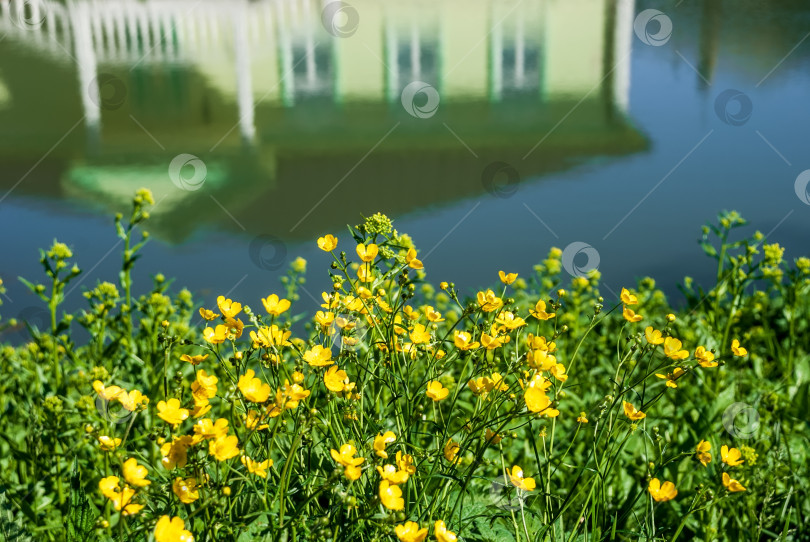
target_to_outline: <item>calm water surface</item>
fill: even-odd
[[[329,257],[315,248],[315,237],[331,232],[348,241],[343,225],[378,211],[390,214],[399,230],[413,235],[432,281],[453,280],[468,291],[493,282],[499,269],[528,274],[552,247],[587,242],[598,254],[607,298],[644,275],[652,275],[671,294],[684,274],[708,281],[713,267],[695,244],[702,225],[722,209],[735,209],[795,255],[808,254],[809,198],[796,177],[810,166],[810,9],[806,2],[566,0],[396,2],[361,0],[340,4],[303,0],[199,2],[181,0],[40,2],[0,0],[0,273],[10,290],[2,308],[6,317],[20,315],[35,303],[15,277],[41,277],[37,250],[56,238],[71,245],[85,274],[68,296],[68,306],[82,305],[81,291],[101,279],[115,280],[121,257],[110,215],[125,210],[136,187],[149,186],[158,200],[149,229],[154,237],[136,268],[142,289],[157,271],[176,278],[208,302],[223,292],[256,306],[259,296],[281,289],[277,278],[298,254],[309,261],[307,292],[319,298]],[[592,264],[584,252],[575,259],[578,265]],[[305,292],[300,304],[315,305]]]

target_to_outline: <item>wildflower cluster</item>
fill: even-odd
[[[66,282],[81,271],[68,271],[71,249],[57,242],[42,258],[52,291],[30,284],[50,308],[51,329],[34,331],[30,343],[2,348],[7,366],[0,403],[11,414],[1,467],[10,501],[50,502],[26,508],[27,525],[59,525],[77,536],[103,540],[391,540],[569,540],[595,532],[650,539],[663,535],[708,538],[740,528],[757,512],[760,531],[800,529],[808,502],[793,484],[809,473],[796,451],[796,413],[785,405],[809,389],[801,375],[810,350],[805,339],[810,260],[801,257],[790,270],[778,244],[764,245],[764,257],[755,259],[760,238],[730,244],[728,232],[744,223],[738,214],[725,214],[701,243],[720,266],[717,287],[695,298],[692,282],[685,283],[689,307],[675,312],[650,278],[623,289],[612,304],[599,293],[599,273],[564,281],[560,249],[552,248],[530,278],[502,269],[491,285],[466,296],[450,281],[428,284],[425,265],[409,236],[397,232],[389,218],[377,213],[343,235],[324,234],[315,243],[330,258],[329,287],[312,316],[295,312],[308,262],[293,260],[282,291],[257,293],[255,300],[218,296],[215,303],[195,308],[186,289],[171,297],[165,278],[157,275],[151,292],[135,297],[129,272],[148,235],[130,243],[154,200],[147,191],[138,191],[129,223],[116,219],[116,229],[125,242],[124,268],[117,284],[102,282],[85,291],[89,307],[74,321],[91,333],[86,344],[76,345],[69,317],[58,313]],[[760,436],[726,413],[740,403],[755,405]],[[781,482],[757,469],[757,462],[769,464],[774,472],[798,471]],[[718,250],[707,239],[712,231],[722,240]],[[791,506],[787,519],[775,514]]]

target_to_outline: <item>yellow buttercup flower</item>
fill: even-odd
[[[180,355],[181,360],[189,363],[196,366],[207,359],[209,355],[208,354],[200,355],[196,355],[192,356],[187,354]]]
[[[222,315],[226,318],[233,318],[237,315],[242,311],[242,306],[240,303],[232,301],[231,299],[227,299],[223,296],[218,296],[217,300],[217,304],[220,311]]]
[[[206,418],[197,421],[193,426],[194,435],[192,438],[192,444],[196,444],[204,440],[216,439],[227,435],[229,423],[227,419],[221,418],[217,419],[215,422],[210,419]]]
[[[205,370],[199,370],[196,374],[196,380],[191,384],[192,393],[196,396],[205,397],[210,399],[216,396],[218,378],[213,375],[208,375]]]
[[[234,457],[239,454],[238,439],[234,434],[229,436],[223,436],[209,441],[209,455],[213,455],[218,461],[224,461]]]
[[[125,391],[121,387],[117,386],[111,386],[107,387],[100,380],[95,380],[92,385],[97,394],[104,399],[109,401],[114,399],[118,397],[118,396]]]
[[[332,354],[331,350],[320,345],[315,345],[313,348],[308,350],[304,353],[303,358],[309,365],[316,367],[322,367],[331,365],[335,363],[335,361],[331,359]]]
[[[460,457],[457,456],[460,450],[460,446],[456,442],[451,439],[449,439],[446,443],[443,449],[443,454],[446,460],[453,464],[460,462]]]
[[[539,320],[547,320],[555,317],[555,313],[551,313],[546,311],[546,303],[542,299],[537,301],[534,308],[529,311],[531,316],[535,317]]]
[[[197,487],[197,481],[194,477],[184,479],[180,477],[177,477],[172,484],[172,490],[181,502],[185,504],[190,504],[199,499],[200,496]]]
[[[202,395],[193,394],[192,396],[194,403],[194,407],[191,413],[192,417],[199,418],[203,416],[209,412],[212,408],[208,399],[206,396]]]
[[[416,467],[414,463],[413,457],[409,454],[404,454],[400,451],[398,451],[395,457],[395,461],[399,470],[401,470],[413,476],[416,472]]]
[[[508,336],[496,337],[491,336],[486,333],[482,333],[481,338],[481,345],[485,347],[488,350],[493,350],[499,348],[503,346],[505,342],[508,342],[509,338]]]
[[[530,366],[540,371],[548,371],[557,364],[556,357],[547,350],[538,349],[531,352],[527,359]]]
[[[291,304],[289,300],[285,299],[280,299],[278,295],[272,294],[261,300],[264,307],[267,313],[273,316],[278,316],[285,312],[289,309]]]
[[[500,269],[499,273],[499,277],[502,283],[506,285],[510,285],[517,279],[518,275],[517,273],[506,273]]]
[[[282,388],[283,393],[287,400],[285,406],[285,408],[293,409],[297,407],[300,401],[307,398],[310,394],[310,391],[305,389],[298,384],[294,384],[290,385],[286,379],[284,385]]]
[[[504,381],[502,375],[496,372],[493,372],[490,377],[483,377],[483,384],[487,392],[496,391],[506,391],[510,388]]]
[[[623,401],[623,407],[625,415],[631,420],[636,421],[643,419],[646,417],[645,413],[638,410],[636,408],[633,404],[627,401]]]
[[[268,348],[274,346],[278,347],[285,346],[290,346],[293,344],[288,340],[291,335],[291,331],[282,329],[274,324],[268,327],[262,327],[255,331],[250,332],[251,339],[255,347],[263,347]]]
[[[669,481],[665,481],[662,485],[658,478],[652,478],[649,483],[648,490],[654,500],[658,502],[665,502],[673,499],[677,496],[678,492],[673,483]]]
[[[358,244],[356,248],[357,255],[362,261],[368,263],[373,262],[376,257],[378,253],[378,246],[372,243],[367,245],[362,244]]]
[[[410,248],[407,252],[405,258],[407,265],[412,268],[418,270],[424,268],[423,262],[417,258],[417,253],[414,248]]]
[[[477,294],[477,301],[481,309],[485,312],[492,312],[500,309],[504,304],[503,300],[499,297],[489,288],[486,292],[480,290]]]
[[[336,248],[338,243],[338,238],[330,234],[324,236],[317,239],[317,246],[322,250],[326,252],[330,252]]]
[[[730,448],[726,445],[721,446],[721,457],[722,461],[732,467],[741,465],[745,462],[741,458],[741,453],[739,449],[735,448]]]
[[[430,322],[434,322],[436,323],[445,321],[441,313],[435,310],[433,306],[428,305],[423,308],[424,313],[426,317]]]
[[[566,373],[566,369],[564,365],[560,363],[556,363],[549,369],[549,373],[559,381],[564,383],[568,379],[568,375]]]
[[[227,326],[221,324],[214,327],[216,328],[206,327],[203,331],[203,338],[208,342],[212,344],[220,344],[224,342],[227,338],[228,330]]]
[[[640,321],[643,319],[642,315],[636,313],[631,309],[624,305],[623,310],[623,316],[628,322],[635,323]]]
[[[524,477],[524,473],[521,467],[515,464],[509,474],[511,482],[515,487],[528,491],[533,491],[536,486],[535,480],[530,477]]]
[[[112,500],[116,497],[120,490],[119,483],[120,479],[115,476],[111,476],[103,478],[99,481],[99,489],[102,494],[109,499]]]
[[[339,393],[343,391],[348,380],[348,376],[346,372],[338,369],[337,365],[334,365],[328,369],[324,375],[323,379],[327,389],[335,393]]]
[[[171,398],[167,401],[169,402],[163,401],[158,402],[157,407],[159,417],[171,425],[176,425],[188,418],[190,414],[188,410],[180,407],[180,401],[176,398]]]
[[[335,461],[344,467],[344,476],[348,479],[354,481],[360,478],[362,472],[360,466],[366,459],[362,457],[354,457],[357,452],[356,448],[351,443],[346,443],[341,446],[339,452],[331,448],[330,455]]]
[[[454,342],[455,346],[461,350],[468,350],[476,348],[480,345],[480,343],[471,341],[472,337],[470,333],[464,331],[454,330]]]
[[[128,392],[123,391],[115,397],[127,411],[133,412],[141,405],[146,405],[150,400],[138,390],[132,390]]]
[[[374,281],[374,274],[373,270],[368,267],[368,265],[361,265],[357,270],[357,276],[359,281],[365,283],[369,283]],[[362,303],[360,299],[358,299],[357,302],[358,307],[350,308],[350,310],[354,310],[359,311],[362,307]]]
[[[588,423],[589,421],[586,416],[586,414],[584,411],[579,413],[581,414],[577,417],[576,421],[579,423]]]
[[[417,323],[414,326],[413,330],[409,333],[409,337],[414,344],[422,344],[430,342],[431,337],[430,332],[427,327],[421,324]]]
[[[705,468],[711,462],[712,456],[710,452],[711,448],[711,443],[702,439],[696,446],[696,457]]]
[[[208,321],[210,321],[214,320],[217,316],[215,312],[211,310],[202,307],[199,309],[199,313],[202,318]]]
[[[396,485],[392,485],[388,480],[381,480],[379,487],[379,495],[381,503],[389,510],[404,510],[404,500],[402,497],[402,490]]]
[[[723,484],[729,492],[739,492],[747,490],[738,480],[731,478],[727,472],[722,472],[722,480]]]
[[[677,388],[678,386],[676,381],[686,372],[682,368],[676,367],[671,373],[663,374],[656,374],[655,376],[662,379],[666,379],[666,386],[672,388]]]
[[[664,338],[661,331],[653,328],[652,326],[648,326],[645,330],[645,337],[648,343],[654,345],[659,345],[664,343]]]
[[[527,407],[531,412],[538,413],[548,417],[554,417],[558,416],[560,412],[552,406],[553,404],[551,400],[542,388],[535,386],[528,386],[524,393],[524,400]]]
[[[509,330],[513,330],[525,325],[527,324],[524,319],[508,311],[504,311],[499,314],[495,319],[495,323],[500,325],[502,330],[504,328]]]
[[[358,466],[366,460],[362,457],[354,457],[357,452],[356,448],[350,443],[346,443],[341,446],[339,451],[333,449],[330,450],[330,454],[335,461],[345,467],[352,466]]]
[[[315,321],[320,324],[323,329],[327,328],[333,324],[335,317],[334,313],[330,312],[321,311],[317,311],[315,317]]]
[[[260,413],[254,410],[249,410],[245,417],[245,425],[247,429],[257,431],[269,428],[269,425],[265,423],[262,423],[263,417]]]
[[[137,459],[133,458],[129,458],[122,464],[122,472],[125,479],[129,485],[136,487],[144,487],[150,485],[152,482],[146,479],[148,472],[147,468],[138,464]]]
[[[621,300],[624,305],[634,305],[638,304],[638,299],[636,295],[631,294],[627,288],[622,288],[620,296]]]
[[[395,526],[395,533],[400,542],[423,542],[428,534],[428,528],[422,528],[421,530],[418,524],[412,521],[408,521],[404,524],[398,525]]]
[[[185,524],[182,518],[178,517],[171,518],[167,515],[163,515],[157,522],[154,533],[156,542],[193,542],[194,538],[190,531],[185,529]]]
[[[674,360],[682,360],[689,357],[689,352],[682,348],[682,342],[674,337],[667,337],[664,342],[664,355]]]
[[[427,383],[426,395],[435,402],[441,401],[447,397],[449,393],[448,389],[443,387],[439,381],[432,381]]]
[[[136,492],[132,489],[125,486],[122,490],[119,486],[119,478],[115,476],[111,476],[99,480],[99,489],[101,493],[113,503],[115,510],[120,511],[125,515],[132,515],[137,514],[145,505],[130,503]]]
[[[710,351],[706,350],[703,346],[698,346],[695,351],[695,357],[698,361],[701,366],[705,368],[710,368],[715,367],[719,364],[713,359],[715,359],[715,355]]]
[[[734,356],[741,357],[747,355],[747,349],[740,346],[739,340],[735,339],[732,341],[731,348]]]
[[[240,459],[241,463],[247,468],[249,472],[263,478],[267,478],[267,471],[273,464],[273,459],[267,459],[261,462],[252,460],[248,457],[243,455]]]
[[[434,525],[434,535],[438,542],[457,542],[457,535],[453,532],[448,530],[446,525],[443,520],[437,520]]]
[[[386,458],[389,456],[385,450],[386,446],[396,440],[396,435],[392,431],[388,431],[383,434],[379,434],[374,438],[373,447],[377,456],[382,458]]]
[[[496,444],[500,443],[503,437],[499,434],[494,432],[489,428],[486,428],[485,433],[485,440],[492,444]]]
[[[376,468],[382,479],[387,481],[391,484],[395,485],[399,485],[407,482],[409,476],[407,472],[399,470],[393,465],[376,466]]]
[[[161,462],[166,469],[171,470],[177,467],[182,468],[186,466],[187,462],[187,449],[193,444],[193,437],[186,435],[177,437],[177,436],[172,437],[172,441],[164,443],[160,449],[163,457]]]
[[[269,384],[263,383],[260,379],[255,377],[255,373],[252,369],[248,369],[239,379],[237,385],[239,389],[248,401],[256,403],[262,403],[267,400],[271,392],[271,388]]]

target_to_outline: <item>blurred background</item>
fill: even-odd
[[[466,293],[495,282],[500,269],[527,276],[552,246],[574,248],[575,268],[599,267],[607,300],[648,274],[677,301],[676,284],[686,275],[708,283],[716,270],[697,245],[701,226],[723,209],[736,209],[757,228],[788,248],[788,257],[809,254],[810,200],[800,174],[810,167],[810,6],[806,1],[458,0],[408,1],[216,0],[0,0],[0,275],[10,290],[2,308],[5,318],[26,316],[37,303],[15,277],[41,278],[37,251],[57,238],[71,246],[84,273],[68,294],[67,308],[82,306],[81,291],[101,280],[116,280],[121,258],[111,215],[126,211],[136,188],[151,187],[157,202],[147,227],[153,238],[136,267],[136,292],[150,288],[148,277],[162,271],[209,304],[221,293],[257,307],[260,296],[282,291],[278,279],[297,255],[309,260],[308,282],[297,309],[311,309],[329,283],[326,270],[330,257],[316,249],[315,238],[333,232],[351,249],[345,226],[379,211],[393,218],[397,229],[412,235],[432,283],[451,279]]]

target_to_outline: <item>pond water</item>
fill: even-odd
[[[308,281],[300,304],[310,309],[327,283],[328,256],[315,247],[314,238],[332,232],[349,244],[345,226],[380,210],[416,241],[430,281],[453,280],[466,291],[495,282],[499,269],[528,274],[553,246],[568,248],[575,268],[599,267],[606,299],[647,274],[677,298],[676,283],[687,274],[708,282],[714,268],[696,244],[702,225],[723,209],[736,209],[757,228],[787,247],[790,257],[808,253],[809,197],[801,173],[810,168],[810,6],[804,1],[707,1],[549,0],[317,1],[311,0],[201,1],[191,0],[103,1],[0,0],[0,276],[10,288],[2,310],[6,317],[29,314],[35,302],[15,277],[41,278],[37,250],[57,238],[71,246],[85,272],[68,294],[68,306],[82,305],[81,289],[117,276],[121,247],[112,229],[112,213],[125,210],[136,187],[151,187],[157,200],[149,228],[153,238],[135,269],[142,289],[156,272],[174,277],[208,302],[222,292],[256,306],[260,296],[281,289],[277,279],[299,254],[309,261]]]

